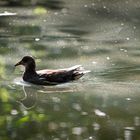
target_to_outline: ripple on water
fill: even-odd
[[[30,86],[33,85],[27,82],[23,81],[21,77],[16,77],[18,78],[15,78],[13,82],[17,85],[26,86]]]

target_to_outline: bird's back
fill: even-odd
[[[53,70],[49,70],[49,69],[37,71],[37,72],[39,75],[40,79],[42,79],[42,81],[46,82],[47,84],[47,82],[51,84],[51,83],[54,84],[58,84],[67,82],[71,81],[76,80],[82,77],[85,73],[89,72],[90,71],[86,71],[80,66],[82,65],[77,65],[72,67],[64,69]]]

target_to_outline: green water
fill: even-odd
[[[137,0],[119,1],[88,0],[54,1],[48,0],[40,5],[35,3],[33,0],[31,5],[26,1],[20,5],[17,3],[13,6],[9,6],[1,1],[0,13],[0,111],[0,140],[140,140],[140,37],[140,2]],[[32,55],[36,61],[38,70],[48,68],[53,69],[69,67],[74,65],[81,64],[86,69],[92,71],[77,81],[56,86],[50,86],[46,87],[26,84],[21,79],[24,68],[19,66],[15,70],[14,65],[25,55]]]

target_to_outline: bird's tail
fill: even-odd
[[[80,78],[85,74],[90,72],[90,70],[85,70],[81,65],[78,65],[71,67],[72,72],[73,70],[73,79],[76,80]]]

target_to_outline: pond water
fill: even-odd
[[[54,1],[49,0],[44,7],[40,6],[17,6],[13,7],[7,6],[1,6],[0,11],[0,101],[0,139],[3,140],[140,140],[140,37],[140,4],[139,0],[129,1],[88,0]],[[22,66],[15,69],[14,64],[18,62],[24,55],[32,55],[36,61],[38,70],[48,68],[53,69],[69,67],[74,65],[81,64],[86,69],[91,71],[79,80],[74,82],[53,86],[42,86],[30,85],[21,81],[22,74],[24,70]]]

